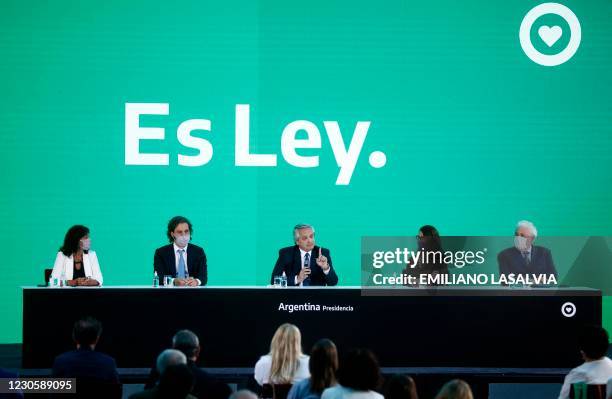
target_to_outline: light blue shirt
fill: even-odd
[[[287,399],[319,399],[321,395],[314,393],[311,389],[311,380],[312,379],[308,378],[295,383],[292,387],[288,394]]]

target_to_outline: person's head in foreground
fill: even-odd
[[[385,399],[418,399],[415,381],[410,377],[405,375],[399,374],[395,374],[388,379],[385,384],[384,391],[384,395]]]
[[[580,352],[584,361],[588,362],[602,359],[606,355],[609,345],[609,336],[606,330],[601,327],[593,325],[589,325],[584,328],[580,334],[579,341]]]
[[[302,355],[301,334],[298,328],[294,324],[286,323],[278,327],[272,339],[270,349],[271,362],[270,375],[270,381],[279,384],[291,383],[295,374],[298,369],[300,356]]]
[[[232,393],[229,397],[229,399],[258,399],[257,395],[251,391],[247,389],[243,389]]]
[[[455,379],[450,381],[445,384],[437,395],[435,399],[473,399],[473,395],[470,387],[468,383],[459,379]]]
[[[89,348],[94,349],[98,342],[102,332],[102,326],[100,322],[94,318],[90,317],[86,317],[79,320],[74,324],[73,328],[72,337],[78,349],[87,349]]]
[[[200,349],[199,340],[196,334],[189,330],[184,329],[177,332],[174,336],[172,342],[173,349],[179,350],[186,356],[189,361],[196,362],[198,358],[200,353]]]
[[[347,388],[359,391],[374,391],[379,387],[381,380],[380,368],[377,360],[373,353],[366,349],[353,349],[343,358],[338,371],[338,380],[341,386]]]
[[[161,376],[169,366],[182,365],[187,365],[187,359],[185,355],[181,351],[174,349],[166,349],[160,353],[157,359],[156,366],[157,370]]]
[[[327,388],[336,384],[336,374],[338,367],[338,355],[336,346],[330,339],[321,339],[315,343],[312,349],[309,361],[309,369],[311,376],[311,391],[315,393],[320,394]]]

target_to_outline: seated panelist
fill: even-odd
[[[293,230],[293,234],[295,245],[280,249],[278,258],[274,267],[271,278],[272,285],[275,277],[284,274],[287,276],[287,285],[292,286],[335,286],[338,282],[338,278],[333,267],[329,249],[323,248],[315,245],[315,231],[313,226],[306,224],[297,224]]]
[[[80,225],[75,225],[70,228],[65,235],[64,242],[57,254],[53,269],[51,275],[51,280],[64,278],[69,286],[97,286],[102,285],[103,279],[96,253],[90,249],[91,245],[90,232],[86,226]]]
[[[534,224],[528,221],[524,220],[518,223],[515,229],[514,240],[514,246],[501,251],[498,255],[498,259],[499,271],[501,275],[508,275],[513,274],[517,275],[540,274],[554,275],[556,279],[558,275],[554,264],[551,252],[549,249],[542,246],[533,245],[537,237],[537,230]]]
[[[177,286],[204,286],[207,282],[207,259],[204,249],[190,242],[193,229],[191,222],[187,218],[180,216],[175,216],[169,221],[167,229],[167,234],[170,244],[156,249],[154,256],[154,270],[157,274],[160,280],[160,284],[164,285],[164,276],[170,276],[174,277],[173,284]]]

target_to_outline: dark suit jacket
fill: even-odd
[[[207,285],[207,259],[203,248],[190,243],[187,246],[187,269],[189,276],[200,280],[202,286]],[[163,285],[163,277],[168,274],[176,278],[177,270],[176,260],[173,243],[159,248],[155,251],[154,260],[154,268],[159,278],[160,285]]]
[[[16,392],[12,393],[3,393],[5,394],[0,393],[0,399],[23,399],[24,397],[22,392]],[[4,369],[0,368],[0,378],[7,378],[14,379],[14,380],[18,379],[19,375],[17,374]]]
[[[498,259],[499,271],[501,275],[516,274],[514,275],[537,274],[554,274],[557,278],[557,272],[553,262],[552,256],[550,250],[544,247],[538,246],[532,246],[531,255],[531,261],[528,266],[520,251],[514,247],[507,248],[498,254]]]
[[[111,357],[105,354],[90,349],[89,347],[85,348],[83,348],[63,353],[56,357],[53,366],[53,377],[60,377],[82,378],[90,380],[97,380],[101,382],[115,383],[119,383],[115,360]]]
[[[226,384],[219,381],[213,378],[204,370],[198,367],[196,363],[190,360],[189,359],[188,365],[193,374],[194,380],[194,386],[191,392],[192,395],[199,399],[227,399],[232,392],[230,387]],[[149,377],[145,385],[145,389],[150,389],[155,387],[158,382],[160,377],[156,367],[152,367]]]
[[[151,389],[147,389],[141,392],[136,393],[129,396],[129,399],[164,399],[168,397],[163,396],[162,392],[160,392],[158,387],[155,387]],[[190,394],[189,394],[184,398],[187,399],[196,399],[196,397]]]
[[[277,260],[271,276],[271,284],[273,284],[274,276],[282,275],[284,271],[287,277],[287,283],[290,287],[295,285],[295,276],[299,275],[301,268],[301,255],[299,246],[295,245],[294,246],[283,248],[279,250],[279,256]],[[311,253],[310,264],[311,272],[310,276],[311,286],[335,286],[338,282],[338,278],[332,265],[332,261],[329,249],[321,248],[322,255],[327,258],[330,270],[327,276],[316,262],[319,252],[319,247],[315,245]]]

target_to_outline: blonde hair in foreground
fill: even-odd
[[[292,382],[293,378],[299,367],[299,359],[302,354],[301,343],[301,334],[298,328],[294,324],[286,323],[280,326],[276,331],[272,339],[270,349],[270,355],[272,359],[270,374],[270,382],[274,384],[287,384]]]
[[[473,395],[470,386],[464,381],[459,379],[455,379],[446,383],[442,388],[436,397],[436,399],[473,399]]]

